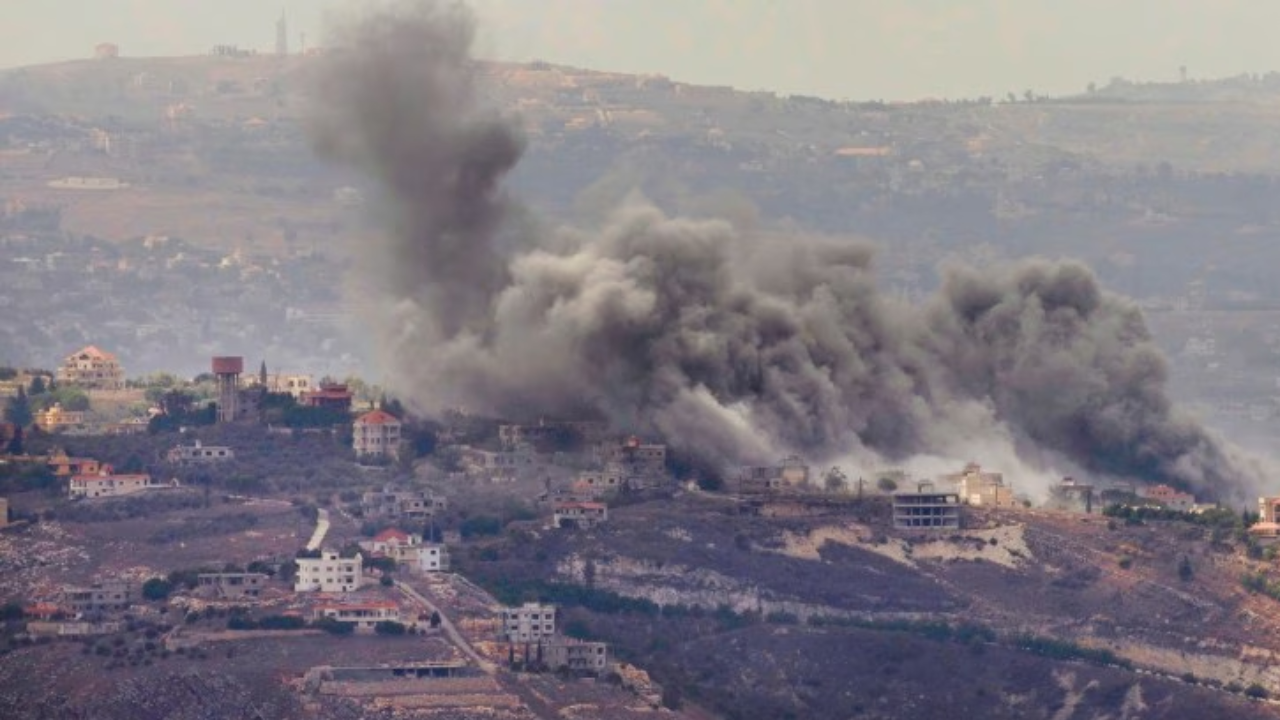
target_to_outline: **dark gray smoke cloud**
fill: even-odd
[[[363,170],[382,187],[387,230],[363,247],[365,291],[386,302],[369,323],[396,389],[421,410],[461,407],[516,418],[594,413],[625,429],[661,434],[668,442],[716,462],[754,462],[797,450],[817,461],[867,454],[893,459],[960,448],[996,430],[1088,469],[1179,485],[1222,497],[1243,498],[1257,488],[1259,473],[1172,406],[1166,393],[1167,369],[1135,307],[1102,291],[1090,271],[1075,263],[1032,262],[1001,270],[955,269],[926,308],[901,307],[877,293],[866,246],[802,237],[779,238],[741,232],[726,222],[671,218],[639,199],[623,204],[600,230],[546,232],[526,223],[500,186],[525,145],[517,123],[482,105],[470,52],[473,17],[458,5],[416,1],[384,8],[344,25],[317,78],[313,135],[321,155]]]

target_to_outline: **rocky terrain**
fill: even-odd
[[[1280,692],[1271,624],[1277,601],[1247,592],[1239,580],[1244,573],[1272,572],[1271,563],[1248,559],[1232,534],[1183,522],[1118,523],[1105,518],[1030,511],[974,513],[967,530],[938,536],[900,536],[886,529],[887,507],[870,500],[836,510],[815,503],[810,512],[783,517],[741,517],[727,504],[687,497],[672,504],[643,505],[619,510],[608,525],[588,533],[539,532],[500,544],[466,566],[485,585],[509,600],[539,595],[560,598],[583,633],[607,638],[656,672],[663,685],[730,717],[943,717],[962,709],[983,717],[1056,718],[1178,718],[1258,716],[1277,712],[1247,698]],[[1178,571],[1184,556],[1192,571]]]

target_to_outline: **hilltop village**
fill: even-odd
[[[818,558],[832,542],[850,542],[896,562],[913,564],[928,558],[1008,564],[1026,561],[1022,527],[1043,517],[1141,524],[1147,520],[1208,527],[1239,526],[1240,516],[1165,485],[1109,485],[1066,477],[1035,503],[1016,480],[973,462],[937,477],[921,478],[893,469],[864,472],[817,468],[798,455],[767,465],[709,471],[654,439],[619,434],[597,420],[542,419],[520,424],[454,412],[436,420],[417,417],[379,389],[358,381],[270,371],[261,361],[256,372],[239,356],[213,356],[208,372],[189,380],[163,374],[131,379],[116,354],[89,345],[70,354],[53,370],[8,368],[0,372],[5,412],[0,431],[0,533],[6,655],[60,643],[83,648],[83,660],[117,673],[224,652],[226,658],[294,642],[285,676],[297,701],[319,707],[337,701],[430,711],[477,707],[516,712],[531,691],[623,713],[680,708],[681,690],[665,686],[634,662],[645,653],[616,650],[576,608],[621,607],[623,612],[720,613],[721,620],[757,615],[781,622],[833,622],[819,606],[766,600],[723,578],[700,590],[661,591],[646,581],[628,586],[622,559],[570,551],[541,577],[499,571],[521,544],[602,542],[617,514],[654,513],[669,520],[683,503],[704,503],[743,526],[792,518],[847,518],[844,530],[787,539],[779,552]],[[1248,553],[1261,558],[1280,535],[1280,498],[1261,498],[1257,515],[1246,513]],[[1259,573],[1250,592],[1269,595],[1275,588]],[[1119,564],[1127,572],[1142,551],[1130,548]],[[757,544],[739,531],[731,543],[749,551]],[[690,530],[666,526],[665,536],[685,538]],[[1235,688],[1266,694],[1265,682]],[[686,580],[711,570],[688,566]],[[1184,554],[1179,574],[1195,572]]]

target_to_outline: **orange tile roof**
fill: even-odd
[[[93,345],[89,345],[72,355],[72,357],[78,357],[82,355],[88,355],[94,358],[114,361],[117,359],[114,354],[104,351]]]
[[[602,510],[606,508],[606,504],[594,502],[585,502],[570,501],[566,502],[561,502],[556,504],[556,509],[567,509],[576,508],[590,510]]]
[[[150,476],[146,474],[107,474],[105,475],[73,475],[70,481],[95,482],[102,482],[116,480],[129,480],[138,479],[151,480]]]
[[[395,528],[390,528],[380,533],[373,538],[373,542],[386,542],[393,539],[408,542],[411,536],[407,533]]]
[[[377,409],[363,415],[355,421],[359,424],[371,424],[378,425],[396,423],[400,423],[399,419],[383,410]]]

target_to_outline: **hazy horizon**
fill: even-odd
[[[481,22],[478,54],[495,60],[539,60],[597,70],[664,74],[683,81],[836,98],[902,100],[936,97],[1002,96],[1008,93],[1070,94],[1117,76],[1144,81],[1177,79],[1184,65],[1190,78],[1222,77],[1280,69],[1280,48],[1271,41],[1269,29],[1280,23],[1280,4],[1256,0],[1136,0],[1119,7],[1101,0],[1076,0],[1068,9],[1047,0],[977,0],[955,5],[935,0],[870,1],[798,0],[784,4],[773,0],[693,0],[679,3],[638,0],[550,0],[536,4],[513,0],[472,0]],[[323,44],[325,17],[335,8],[358,6],[355,0],[285,0],[267,4],[245,0],[50,0],[0,7],[0,69],[88,57],[98,42],[116,42],[125,57],[203,54],[218,43],[271,52],[275,42],[275,22],[282,10],[288,15],[290,51],[298,51],[305,32],[307,45]]]

